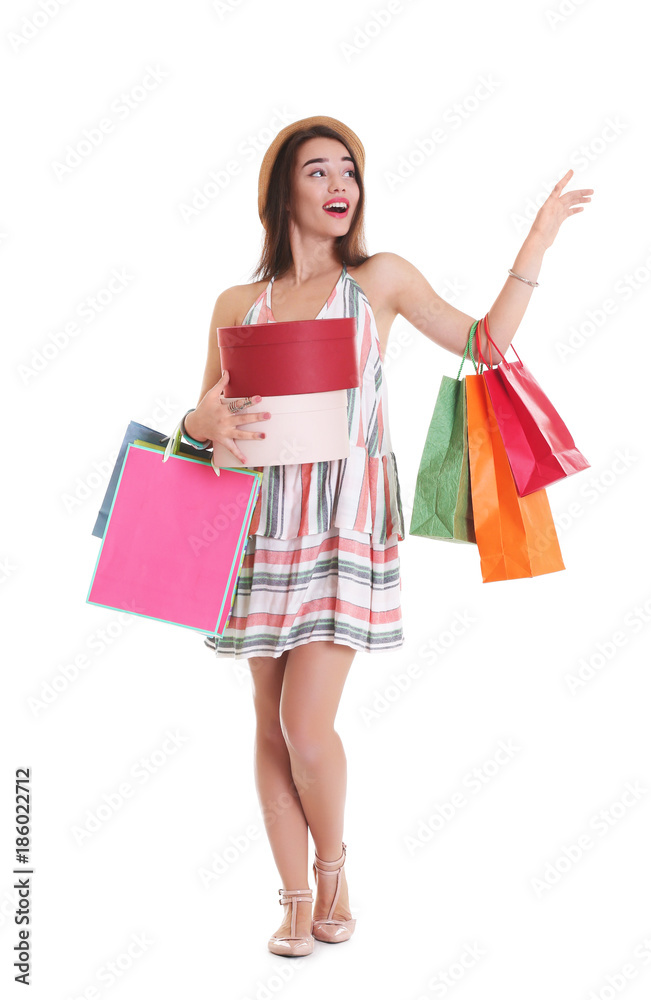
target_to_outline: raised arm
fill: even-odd
[[[504,355],[519,326],[535,286],[524,280],[536,283],[545,251],[551,246],[563,219],[584,210],[579,203],[589,202],[594,189],[582,189],[561,194],[562,189],[573,173],[571,169],[556,185],[540,209],[524,242],[511,267],[518,277],[507,274],[503,287],[488,312],[491,337]],[[376,254],[378,272],[383,285],[387,290],[392,308],[431,340],[459,356],[463,355],[469,332],[475,318],[456,308],[438,295],[421,272],[407,260],[393,253]],[[480,347],[484,358],[490,360],[489,347],[483,330]],[[493,349],[492,355],[495,365],[501,360]]]

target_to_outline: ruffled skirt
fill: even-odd
[[[393,649],[404,645],[400,597],[401,587],[397,532],[382,543],[374,542],[370,534],[343,528],[332,527],[321,533],[286,539],[249,535],[230,616],[222,637],[207,637],[205,641],[218,657],[237,659],[258,655],[277,657],[300,644],[316,640],[331,640],[368,653]]]
[[[261,488],[252,517],[250,531],[257,536],[287,539],[322,533],[332,527],[370,534],[374,542],[385,544],[395,532],[404,541],[405,528],[396,457],[393,451],[380,455],[370,455],[366,447],[351,443],[348,458],[312,463],[253,467],[263,473]]]

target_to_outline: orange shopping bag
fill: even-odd
[[[472,509],[483,582],[536,576],[565,569],[546,491],[543,487],[523,497],[519,496],[483,374],[473,374],[465,377],[468,429],[468,440]]]

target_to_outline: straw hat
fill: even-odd
[[[363,178],[365,154],[363,146],[357,135],[341,121],[327,116],[314,116],[291,123],[280,131],[275,137],[265,153],[260,169],[258,189],[258,208],[260,218],[264,225],[263,213],[266,202],[270,177],[275,160],[280,149],[286,139],[298,131],[316,125],[326,125],[338,131],[350,149],[356,161],[358,169]]]

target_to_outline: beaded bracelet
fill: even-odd
[[[187,432],[185,425],[185,418],[192,412],[197,408],[193,408],[184,415],[181,421],[181,430],[184,438],[197,449],[205,449],[212,446],[212,441],[209,439],[204,442],[200,442],[191,437]]]

